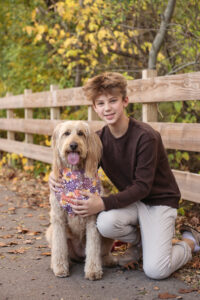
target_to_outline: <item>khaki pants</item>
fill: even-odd
[[[156,279],[163,279],[168,277],[175,271],[183,266],[190,260],[192,256],[190,247],[185,242],[181,241],[172,246],[172,239],[174,235],[175,224],[175,220],[177,216],[177,210],[167,206],[149,206],[140,201],[137,202],[121,209],[115,209],[101,212],[98,216],[97,221],[97,227],[102,236],[109,238],[120,240],[125,242],[134,243],[138,237],[137,229],[135,225],[140,225],[143,253],[143,268],[146,275],[151,278]]]

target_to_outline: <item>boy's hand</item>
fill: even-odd
[[[103,201],[101,197],[96,195],[89,192],[81,192],[80,191],[81,195],[89,197],[87,200],[73,200],[73,202],[71,205],[72,208],[74,213],[83,217],[87,217],[98,213],[104,210],[105,210],[104,202]]]
[[[50,189],[54,192],[58,192],[60,190],[58,189],[63,187],[62,184],[62,178],[61,178],[58,180],[56,180],[53,174],[53,172],[51,172],[49,176],[49,185]]]

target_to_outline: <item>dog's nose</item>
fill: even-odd
[[[79,145],[75,142],[74,142],[70,144],[70,147],[72,151],[76,150],[76,149],[78,146]]]

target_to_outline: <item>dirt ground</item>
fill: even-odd
[[[71,273],[69,278],[56,278],[53,274],[50,268],[50,250],[47,245],[44,235],[46,229],[49,224],[49,209],[47,204],[37,205],[34,206],[30,199],[26,199],[22,196],[8,188],[8,185],[3,185],[1,180],[0,191],[0,300],[23,300],[27,299],[32,300],[41,300],[45,299],[66,300],[86,299],[97,300],[105,299],[111,300],[134,299],[132,300],[149,299],[200,299],[200,288],[190,282],[190,286],[183,281],[178,279],[176,275],[161,281],[152,280],[146,277],[140,267],[138,270],[126,270],[116,267],[111,269],[107,268],[104,269],[104,275],[102,280],[92,282],[84,279],[84,264],[73,264],[71,267]],[[28,185],[32,184],[33,194],[45,196],[41,187],[36,189],[30,180]],[[195,273],[199,276],[199,269]],[[185,273],[184,268],[180,273]]]

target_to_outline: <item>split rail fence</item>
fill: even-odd
[[[55,126],[60,121],[60,108],[68,106],[88,106],[88,121],[95,130],[99,129],[105,124],[101,121],[99,121],[94,111],[92,110],[91,103],[87,101],[83,94],[81,87],[77,88],[71,88],[59,90],[56,86],[51,86],[50,91],[36,93],[32,93],[31,90],[25,90],[24,94],[15,96],[7,94],[6,97],[0,98],[0,110],[6,110],[7,114],[7,118],[0,118],[0,130],[7,131],[7,138],[0,138],[0,151],[15,153],[20,154],[30,159],[37,160],[48,163],[52,163],[52,148],[33,144],[33,134],[46,135],[51,136]],[[131,103],[142,103],[142,120],[149,123],[155,129],[160,132],[166,149],[175,149],[189,151],[200,152],[200,123],[175,123],[157,122],[157,103],[162,102],[200,100],[200,72],[157,77],[156,71],[152,70],[144,70],[142,74],[142,79],[132,80],[128,81],[128,95]],[[188,200],[195,202],[200,203],[200,175],[194,173],[172,170],[175,176],[182,194],[182,198]],[[50,108],[50,119],[33,119],[33,110],[36,108]],[[24,118],[20,119],[14,117],[14,109],[24,109]],[[25,138],[24,142],[15,141],[15,132],[21,132],[25,133]]]

